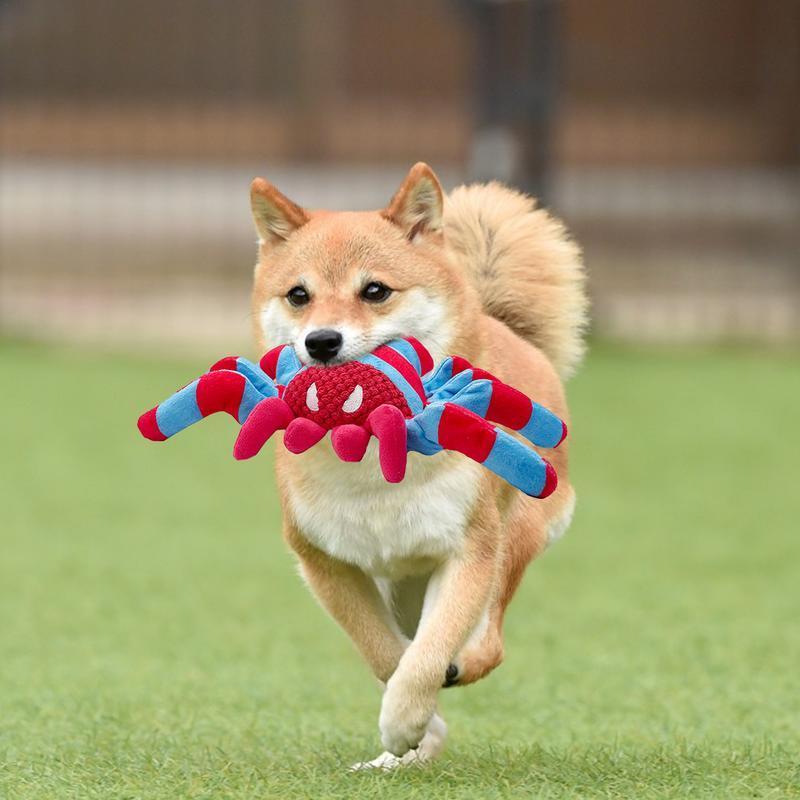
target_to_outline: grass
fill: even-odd
[[[492,678],[468,690],[449,690],[442,700],[452,739],[444,759],[425,770],[348,775],[347,764],[377,754],[378,691],[344,637],[311,601],[282,545],[269,456],[241,465],[228,456],[235,428],[229,419],[212,419],[167,446],[140,441],[132,423],[138,413],[206,365],[107,356],[7,342],[0,347],[3,381],[0,561],[0,797],[9,800],[121,798],[608,798],[771,798],[799,796],[800,708],[800,494],[798,487],[800,365],[796,356],[743,351],[698,353],[598,348],[571,387],[574,477],[581,500],[570,534],[532,568],[510,612],[506,663]]]

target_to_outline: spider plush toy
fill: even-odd
[[[316,444],[330,431],[332,448],[342,461],[361,461],[373,434],[377,438],[380,467],[387,482],[403,480],[409,450],[428,455],[451,449],[472,458],[530,496],[543,498],[555,491],[557,480],[554,468],[529,447],[489,422],[515,430],[536,446],[556,448],[566,436],[566,425],[546,408],[458,356],[447,357],[435,370],[430,354],[417,340],[409,338],[395,340],[360,358],[334,366],[304,366],[290,346],[284,344],[266,353],[257,365],[243,358],[227,357],[213,365],[210,371],[140,417],[137,427],[146,438],[161,442],[210,414],[225,410],[242,425],[233,451],[236,459],[252,458],[277,430],[285,430],[284,445],[292,453],[302,453]]]

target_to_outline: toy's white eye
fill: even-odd
[[[357,384],[347,399],[343,404],[342,409],[345,413],[354,413],[361,407],[363,399],[363,390],[360,384]]]
[[[306,396],[306,404],[309,410],[313,412],[319,411],[318,395],[316,383],[312,383],[308,388]]]

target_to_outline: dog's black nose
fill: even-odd
[[[339,352],[343,343],[343,336],[338,332],[331,329],[319,329],[308,334],[305,340],[305,346],[310,356],[315,359],[322,362],[326,362],[334,358]]]

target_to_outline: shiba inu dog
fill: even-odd
[[[412,335],[428,348],[436,361],[455,353],[512,384],[568,421],[562,381],[580,362],[586,311],[584,276],[579,251],[558,221],[536,207],[533,200],[499,184],[462,186],[446,197],[430,166],[415,164],[386,208],[375,212],[305,211],[260,177],[251,184],[251,205],[260,243],[252,298],[256,340],[262,351],[283,342],[293,345],[304,364],[332,365],[356,358],[395,338]],[[470,684],[488,674],[503,661],[503,616],[529,562],[568,528],[576,499],[569,480],[567,443],[546,454],[560,477],[557,490],[543,501],[527,497],[462,455],[445,452],[429,458],[411,453],[405,480],[398,484],[386,484],[378,467],[374,440],[361,463],[343,464],[325,441],[300,456],[277,450],[276,461],[285,539],[296,554],[303,577],[320,603],[347,633],[384,688],[379,723],[385,753],[360,766],[389,767],[433,758],[442,750],[447,728],[437,712],[437,695],[443,686]]]

